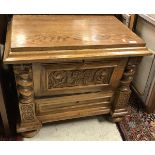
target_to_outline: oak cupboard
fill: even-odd
[[[4,56],[4,63],[13,65],[19,101],[20,120],[17,124],[17,131],[27,137],[31,137],[39,131],[43,123],[74,118],[96,115],[110,114],[113,121],[116,122],[120,121],[127,113],[126,106],[131,92],[129,87],[134,75],[137,64],[141,61],[142,56],[151,54],[145,46],[144,41],[132,32],[113,16],[95,15],[15,15],[8,27],[6,46]]]

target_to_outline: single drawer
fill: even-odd
[[[115,90],[119,83],[119,81],[122,76],[125,65],[127,61],[127,59],[108,59],[110,60],[90,61],[84,61],[64,63],[37,63],[33,64],[33,75],[34,87],[35,95],[36,97],[49,96],[62,95],[73,94],[91,92],[95,92],[109,90]]]
[[[83,94],[71,95],[59,97],[54,97],[43,99],[37,99],[35,100],[36,106],[36,113],[38,117],[40,117],[43,122],[46,122],[53,120],[53,121],[66,119],[71,118],[87,116],[95,114],[93,115],[95,115],[103,113],[109,113],[111,107],[111,103],[113,95],[113,94],[112,90],[111,92],[105,92],[89,93]]]

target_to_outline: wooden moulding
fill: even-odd
[[[11,48],[11,22],[8,26],[5,49],[3,61],[6,64],[13,64],[39,62],[59,62],[76,60],[80,60],[84,58],[85,60],[93,58],[93,59],[110,58],[130,57],[139,56],[149,55],[152,54],[145,46],[145,44],[140,46],[141,47],[124,47],[120,45],[120,46],[112,48],[102,48],[99,46],[96,48],[94,45],[94,49],[85,49],[67,50],[53,50],[47,49],[49,50],[40,50],[36,51],[35,48],[32,48],[32,50],[28,50],[27,48],[22,48],[22,51],[12,51]]]
[[[62,51],[49,51],[45,53],[41,51],[33,51],[29,53],[30,52],[13,52],[9,51],[5,52],[4,58],[3,60],[5,64],[17,64],[24,63],[43,62],[63,62],[75,60],[80,60],[84,58],[85,60],[93,58],[94,59],[109,58],[113,58],[113,57],[117,58],[124,57],[144,56],[152,54],[146,47],[142,47],[138,48],[122,48],[104,49],[90,49],[80,50],[76,50],[76,55],[74,50],[72,50],[66,51],[68,50]]]
[[[59,113],[46,115],[38,116],[37,116],[39,120],[43,123],[56,121],[70,119],[89,116],[94,116],[98,115],[107,114],[110,112],[110,109],[105,107],[99,107],[97,108],[92,108],[84,110],[80,109],[82,110],[78,110],[70,112]]]
[[[49,99],[36,99],[36,103],[37,119],[38,117],[40,121],[44,123],[47,122],[62,120],[75,118],[87,116],[98,115],[108,113],[110,112],[111,102],[112,97],[114,92],[110,91],[109,92],[105,92],[104,95],[102,92],[85,94],[75,95],[63,97],[57,97]]]
[[[56,112],[52,110],[55,109],[59,110],[60,107],[63,110],[68,110],[69,108],[73,109],[77,107],[82,108],[86,107],[87,109],[87,105],[91,107],[92,106],[96,104],[98,105],[102,105],[102,104],[108,107],[111,105],[109,105],[107,106],[108,103],[110,103],[110,98],[112,97],[113,93],[114,92],[108,91],[110,92],[105,92],[103,95],[103,92],[93,93],[83,94],[67,96],[49,98],[45,99],[36,99],[36,105],[37,103],[36,110],[37,108],[37,113],[52,112]],[[68,109],[65,108],[68,107]]]

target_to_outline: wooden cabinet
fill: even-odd
[[[6,47],[4,57],[4,63],[11,64],[13,65],[19,99],[20,120],[17,126],[17,131],[28,137],[33,136],[41,127],[43,123],[74,118],[88,116],[106,114],[110,113],[113,121],[117,122],[121,120],[123,116],[127,114],[126,106],[130,95],[130,84],[133,78],[137,64],[140,62],[142,56],[151,54],[147,49],[144,42],[137,36],[127,28],[113,16],[108,16],[98,15],[94,16],[78,15],[15,15],[12,21],[8,27]]]

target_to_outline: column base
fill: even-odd
[[[40,130],[41,129],[37,129],[37,130],[28,131],[26,132],[22,132],[21,135],[25,138],[31,138],[35,136]]]
[[[128,114],[128,111],[125,109],[119,109],[115,110],[110,113],[111,115],[111,121],[114,122],[120,122],[123,118],[124,116]]]
[[[28,138],[32,137],[36,134],[37,134],[40,129],[42,126],[41,122],[38,120],[33,121],[28,123],[23,123],[17,124],[17,133],[21,133],[24,137],[28,137]]]

